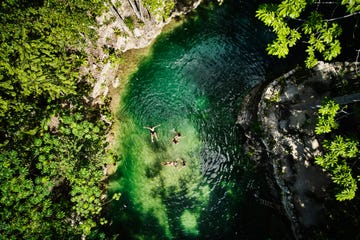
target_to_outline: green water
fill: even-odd
[[[123,194],[118,202],[113,202],[109,210],[110,225],[109,234],[122,239],[264,239],[275,237],[288,236],[288,231],[279,217],[274,213],[255,202],[251,195],[249,186],[257,185],[260,189],[264,182],[263,176],[245,156],[240,145],[242,137],[235,124],[236,118],[242,99],[251,87],[263,80],[269,64],[269,60],[264,52],[268,35],[262,25],[253,18],[256,3],[245,4],[238,1],[227,1],[225,5],[201,8],[171,33],[161,35],[153,46],[151,54],[142,61],[137,72],[132,75],[121,100],[121,107],[117,116],[120,122],[119,145],[119,168],[109,182],[110,195],[116,192]],[[142,126],[152,126],[161,124],[157,129],[158,141],[151,143],[149,131]],[[164,161],[186,161],[186,166],[163,166]],[[174,129],[183,135],[178,144],[173,144]],[[269,223],[269,217],[274,223]]]

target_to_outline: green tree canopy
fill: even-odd
[[[69,0],[65,1],[53,0],[37,1],[5,0],[0,3],[0,162],[0,239],[74,239],[78,239],[82,236],[89,235],[92,228],[101,222],[99,218],[105,190],[103,183],[103,168],[110,161],[106,156],[105,136],[108,126],[101,119],[101,115],[108,115],[107,110],[86,103],[83,97],[89,93],[88,81],[79,77],[79,69],[85,63],[85,38],[95,41],[93,27],[96,23],[95,18],[102,10],[104,6],[103,2],[98,0]]]
[[[344,18],[354,16],[360,13],[360,2],[351,0],[334,1],[329,4],[329,2],[323,3],[321,1],[309,0],[284,0],[277,4],[261,4],[256,13],[256,17],[270,27],[276,35],[276,39],[266,47],[269,54],[282,58],[287,56],[290,48],[295,46],[300,40],[306,44],[306,49],[307,57],[305,61],[306,66],[310,68],[316,65],[320,56],[326,61],[330,61],[339,55],[341,51],[341,47],[339,38],[342,32],[341,26],[334,21]],[[344,15],[337,18],[333,18],[331,8],[335,6],[341,5],[345,7],[342,12]],[[348,15],[345,15],[347,11]]]

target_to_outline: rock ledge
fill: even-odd
[[[245,148],[249,155],[259,164],[269,164],[269,177],[273,179],[280,191],[279,196],[285,214],[291,223],[294,237],[298,239],[304,239],[312,235],[311,229],[323,222],[326,217],[325,199],[329,197],[325,190],[331,180],[322,169],[314,164],[314,156],[321,153],[320,144],[313,131],[317,120],[317,108],[320,104],[322,99],[330,94],[330,85],[340,72],[347,74],[347,79],[356,81],[357,77],[354,71],[355,63],[341,63],[329,64],[321,62],[311,71],[306,71],[299,69],[295,69],[272,82],[256,86],[245,99],[239,114],[237,122],[242,128],[247,138]]]

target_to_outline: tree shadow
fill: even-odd
[[[149,178],[153,178],[159,175],[162,168],[161,161],[162,160],[158,160],[156,161],[150,166],[146,168],[146,177]]]

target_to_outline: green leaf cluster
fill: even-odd
[[[175,8],[175,1],[173,0],[162,1],[156,0],[142,0],[144,7],[148,9],[150,13],[151,13],[155,16],[159,16],[164,19],[167,19]]]
[[[84,35],[93,35],[90,25],[95,23],[95,14],[103,9],[103,4],[96,0],[86,1],[60,1],[50,0],[35,4],[27,3],[17,0],[6,0],[1,2],[0,17],[0,29],[1,33],[0,44],[0,89],[2,93],[0,99],[0,117],[14,111],[19,112],[27,110],[29,99],[44,97],[53,100],[75,92],[79,69],[85,60],[82,49],[85,45]]]
[[[348,12],[353,13],[359,11],[360,11],[360,2],[357,0],[342,0],[341,3],[343,5],[345,5],[348,11]]]
[[[350,200],[354,198],[357,188],[356,180],[352,175],[351,169],[348,165],[346,160],[352,158],[356,157],[359,152],[358,147],[358,141],[345,138],[339,135],[336,135],[333,140],[324,140],[323,145],[325,151],[324,155],[315,157],[315,163],[317,164],[331,174],[333,182],[337,185],[337,192],[335,196],[338,201]],[[315,133],[319,135],[322,134],[329,133],[334,129],[338,128],[338,124],[335,119],[335,117],[340,109],[340,106],[331,99],[326,99],[318,111],[318,122],[315,129]]]
[[[336,199],[340,201],[349,200],[354,199],[357,188],[357,184],[351,173],[351,170],[347,163],[344,159],[354,158],[359,152],[358,147],[357,149],[358,142],[350,139],[345,139],[341,136],[336,136],[333,141],[325,141],[323,146],[326,150],[326,154],[323,156],[319,156],[315,158],[315,162],[322,167],[332,175],[332,179],[334,183],[338,185],[338,191],[336,194]]]
[[[277,39],[267,46],[267,50],[269,54],[277,56],[280,58],[283,58],[287,56],[289,52],[289,47],[293,47],[300,38],[301,37],[300,33],[296,30],[289,27],[285,20],[286,17],[293,17],[297,16],[299,8],[303,5],[302,1],[297,4],[285,4],[279,5],[279,8],[272,4],[264,4],[260,6],[256,13],[256,17],[262,21],[268,26],[272,27],[273,31],[277,34]]]
[[[329,133],[333,130],[331,129],[336,129],[338,128],[338,124],[335,119],[337,113],[340,109],[340,106],[332,100],[330,99],[326,99],[321,106],[318,111],[318,121],[316,125],[315,132],[317,134]]]
[[[308,44],[306,51],[309,54],[305,62],[307,67],[312,67],[317,64],[317,59],[315,55],[316,52],[321,53],[325,60],[329,61],[339,55],[341,51],[340,41],[337,39],[340,35],[342,31],[339,25],[335,23],[330,24],[327,22],[323,21],[322,16],[316,12],[312,12],[307,21],[303,24],[302,29],[304,34],[308,35]]]
[[[307,56],[305,63],[309,69],[318,63],[318,56],[322,56],[326,61],[330,61],[339,55],[341,51],[341,47],[339,37],[342,31],[340,26],[336,23],[327,22],[317,8],[314,8],[313,1],[299,0],[292,1],[288,0],[284,0],[277,4],[261,4],[256,12],[256,17],[263,22],[267,26],[271,27],[273,32],[276,34],[276,38],[272,43],[268,44],[267,50],[270,55],[274,55],[280,58],[286,57],[289,52],[289,48],[295,46],[297,42],[301,39],[307,44],[306,52]],[[345,0],[340,3],[346,6],[348,12],[353,13],[360,10],[360,3],[356,1]]]

